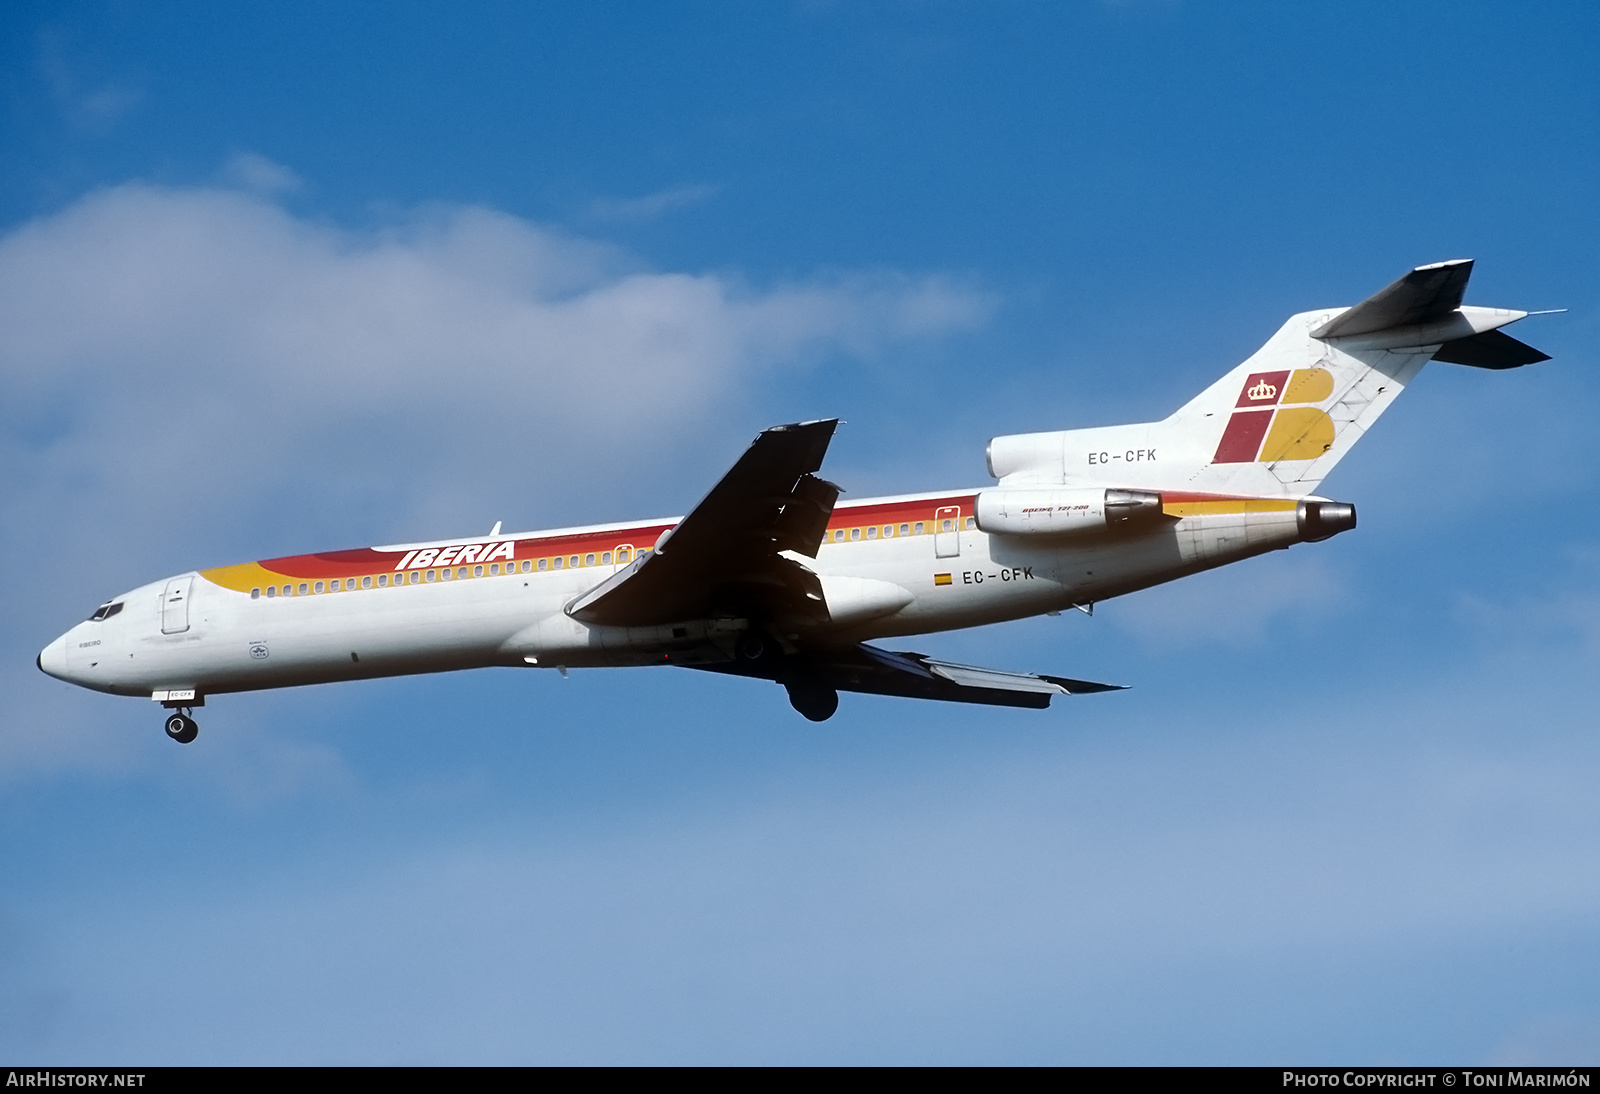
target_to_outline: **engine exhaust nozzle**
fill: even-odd
[[[1355,528],[1357,521],[1355,507],[1349,503],[1313,501],[1302,501],[1297,509],[1297,524],[1303,542],[1319,542]]]

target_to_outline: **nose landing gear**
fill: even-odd
[[[173,740],[181,744],[188,744],[195,740],[198,734],[199,728],[196,722],[190,716],[190,711],[187,707],[180,711],[176,711],[167,718],[165,724],[165,732]]]

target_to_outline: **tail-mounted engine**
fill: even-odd
[[[1161,494],[1153,491],[1110,488],[1017,488],[981,491],[976,497],[976,516],[978,527],[989,534],[1028,536],[1067,536],[1146,528],[1159,523],[1163,515]]]

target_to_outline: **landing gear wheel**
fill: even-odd
[[[193,719],[182,713],[174,713],[167,718],[165,725],[165,731],[170,738],[181,744],[188,744],[195,740],[198,734],[198,725]]]
[[[739,637],[735,647],[735,654],[738,661],[747,665],[760,665],[771,660],[778,651],[775,642],[760,631],[749,631]]]
[[[824,684],[806,681],[798,681],[785,684],[791,705],[806,718],[814,722],[821,722],[830,718],[837,710],[839,703],[838,692],[833,688]]]

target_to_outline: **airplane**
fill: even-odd
[[[1118,686],[1046,674],[986,669],[872,644],[880,640],[1060,613],[1299,543],[1320,542],[1356,527],[1355,507],[1316,493],[1326,476],[1430,360],[1499,370],[1549,359],[1499,329],[1536,312],[1462,306],[1472,259],[1419,266],[1356,306],[1293,315],[1261,349],[1164,420],[1146,423],[994,437],[986,450],[991,486],[840,502],[841,488],[819,476],[836,418],[767,428],[687,516],[523,533],[489,534],[277,558],[182,573],[114,597],[45,648],[35,660],[44,673],[86,688],[161,703],[168,737],[189,744],[199,732],[192,713],[211,696],[242,691],[493,666],[557,668],[672,665],[774,681],[802,717],[821,722],[836,713],[840,691],[1040,709],[1055,696],[1118,690]]]

